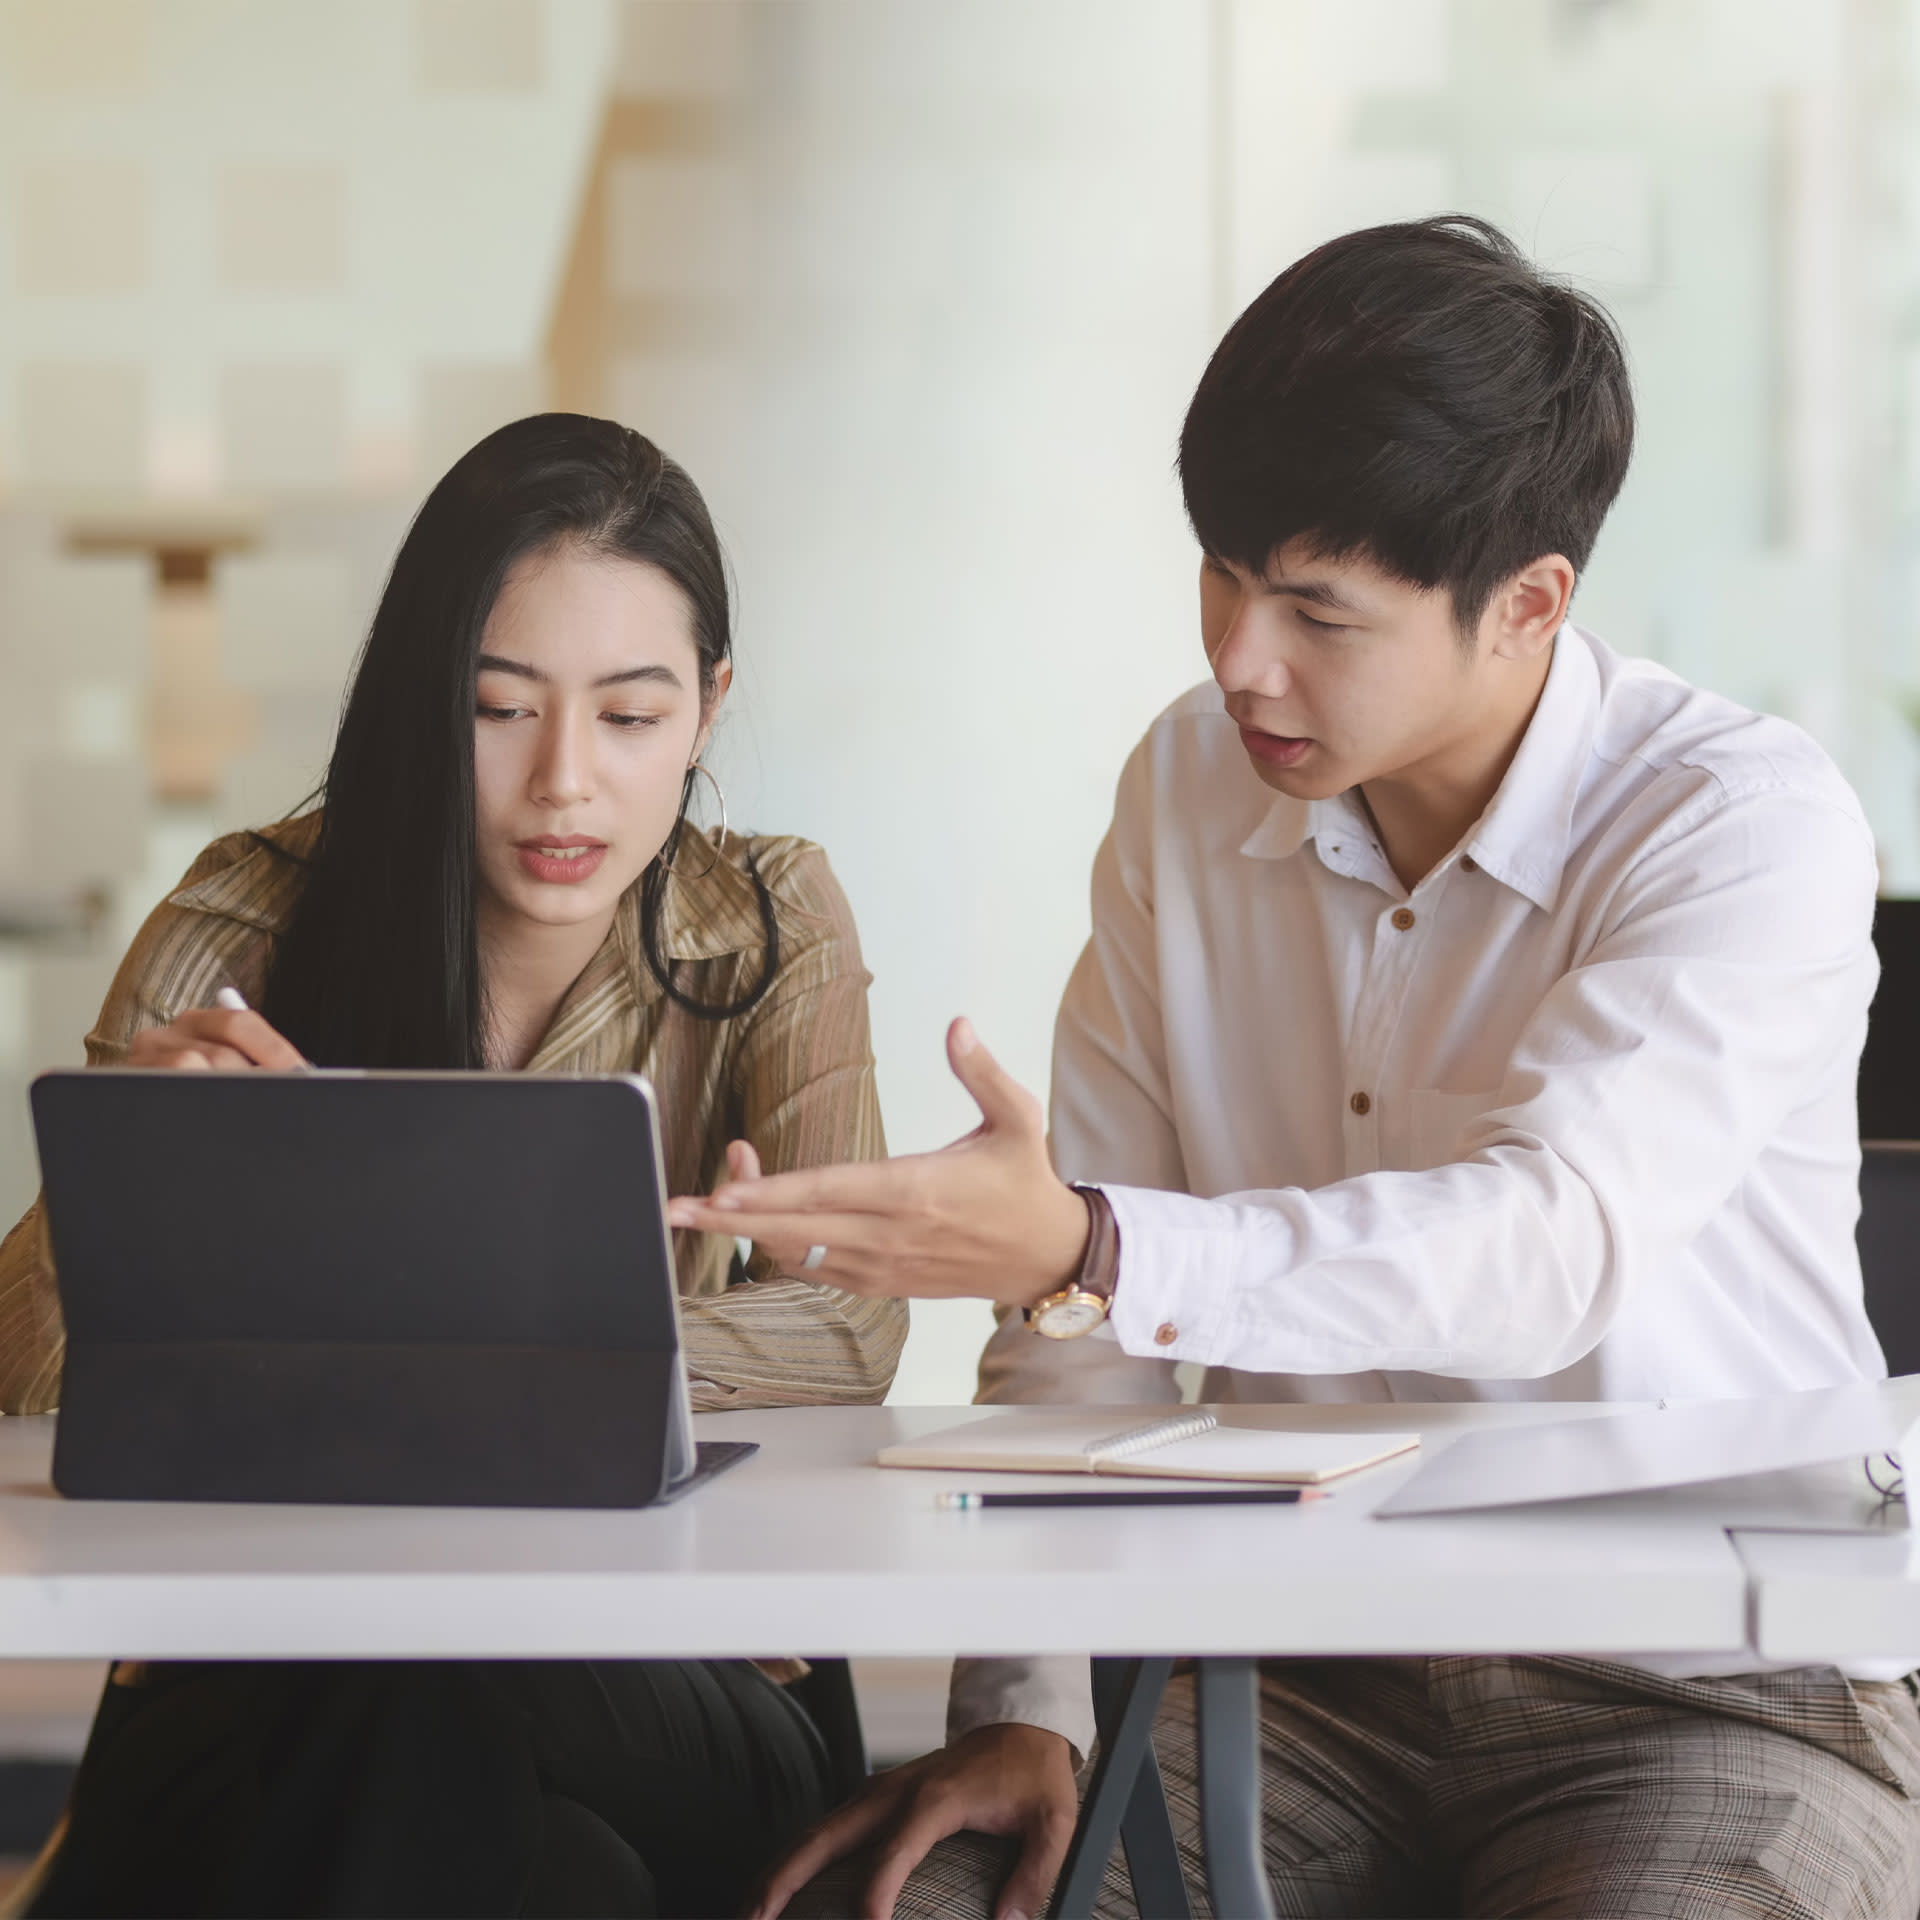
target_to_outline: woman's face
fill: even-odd
[[[723,661],[710,701],[703,706],[690,608],[680,589],[657,568],[564,545],[523,559],[510,573],[484,628],[476,685],[475,758],[478,865],[482,911],[498,927],[502,916],[554,927],[610,922],[617,901],[661,850],[678,812],[686,771],[703,746],[731,673]]]

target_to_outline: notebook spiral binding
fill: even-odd
[[[1198,1436],[1216,1428],[1219,1422],[1211,1412],[1199,1410],[1158,1421],[1114,1435],[1088,1451],[1092,1457],[1104,1459],[1125,1457]]]

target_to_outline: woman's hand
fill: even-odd
[[[862,1920],[887,1920],[908,1877],[937,1842],[962,1829],[1019,1838],[1022,1852],[993,1909],[997,1920],[1023,1920],[1040,1913],[1064,1860],[1079,1815],[1071,1746],[1062,1736],[1036,1727],[1010,1723],[978,1728],[948,1747],[879,1774],[770,1869],[749,1910],[753,1920],[775,1920],[795,1893],[833,1862],[862,1847],[872,1851],[858,1907]]]
[[[228,1071],[260,1069],[299,1070],[310,1063],[256,1011],[214,1008],[185,1012],[164,1027],[142,1030],[134,1036],[129,1051],[129,1064],[133,1067]]]

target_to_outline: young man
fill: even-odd
[[[1811,740],[1611,650],[1567,621],[1570,595],[1629,462],[1633,408],[1619,340],[1595,305],[1542,279],[1496,231],[1456,217],[1347,235],[1290,267],[1234,325],[1205,374],[1182,432],[1181,479],[1202,552],[1201,628],[1214,680],[1163,714],[1128,763],[1093,881],[1093,934],[1059,1014],[1050,1165],[1036,1106],[957,1024],[949,1056],[984,1112],[982,1129],[938,1155],[762,1182],[746,1148],[723,1196],[674,1204],[678,1224],[741,1232],[851,1291],[986,1295],[1013,1307],[982,1363],[985,1399],[1169,1399],[1171,1362],[1205,1363],[1212,1400],[1732,1397],[1878,1376],[1852,1240],[1858,1161],[1853,1085],[1873,981],[1874,844],[1852,793]],[[1920,1894],[1920,1712],[1895,1673],[1741,1672],[1683,1652],[1656,1663],[1456,1658],[1265,1663],[1268,1870],[1282,1914],[1911,1915]],[[947,1749],[877,1781],[775,1872],[768,1913],[830,1859],[870,1842],[859,1911],[884,1914],[928,1848],[964,1827],[1022,1841],[995,1912],[1037,1914],[1074,1818],[1070,1749],[1089,1740],[1084,1662],[961,1662]],[[908,1885],[899,1912],[986,1911],[983,1852],[947,1843]],[[1192,1773],[1191,1704],[1175,1698],[1161,1729],[1176,1801]]]

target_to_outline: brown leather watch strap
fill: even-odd
[[[1087,1204],[1090,1218],[1089,1238],[1076,1284],[1082,1290],[1111,1302],[1117,1286],[1120,1261],[1120,1238],[1117,1223],[1110,1204],[1103,1191],[1096,1187],[1074,1183],[1074,1188]]]

